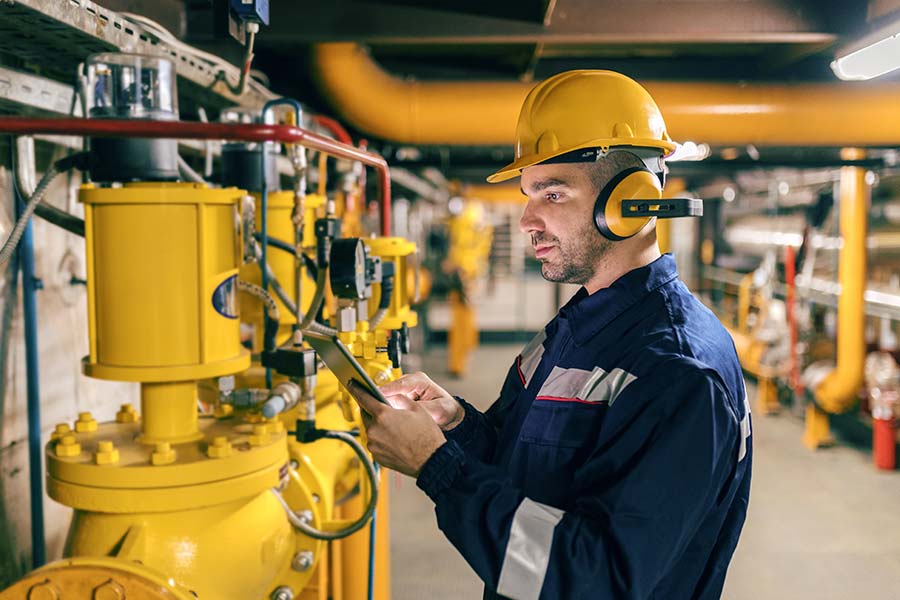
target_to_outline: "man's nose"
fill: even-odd
[[[543,230],[543,222],[538,213],[535,203],[529,200],[526,204],[519,223],[520,230],[524,233],[528,234],[529,233],[539,232]]]

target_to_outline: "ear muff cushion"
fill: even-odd
[[[659,178],[646,168],[640,167],[633,167],[624,170],[611,179],[598,194],[594,209],[594,222],[599,232],[605,237],[613,241],[620,241],[631,237],[640,231],[649,221],[651,217],[622,218],[622,201],[630,199],[659,199],[662,195]]]

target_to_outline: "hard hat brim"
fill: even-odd
[[[606,149],[623,146],[658,149],[662,152],[664,157],[670,155],[675,151],[677,144],[669,140],[624,138],[605,139],[593,140],[574,147],[561,149],[552,153],[524,156],[514,161],[487,177],[487,183],[499,183],[521,175],[521,171],[528,167],[536,165],[555,157],[583,148],[600,147]]]

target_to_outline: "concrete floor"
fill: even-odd
[[[782,599],[808,600],[900,600],[900,472],[884,473],[875,471],[868,455],[852,448],[838,447],[811,454],[801,444],[802,422],[787,414],[754,419],[755,452],[754,477],[749,516],[727,578],[723,599],[736,600]],[[394,600],[481,598],[482,586],[477,578],[436,527],[431,502],[410,479],[392,473],[392,583]],[[472,357],[473,368],[465,379],[453,380],[446,375],[446,353],[441,347],[429,351],[420,367],[448,389],[484,409],[493,401],[506,370],[521,346],[482,346]]]

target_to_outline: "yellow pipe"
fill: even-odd
[[[745,335],[748,331],[748,319],[751,301],[751,294],[753,279],[753,274],[751,273],[744,276],[739,284],[738,293],[738,303],[737,326],[739,332]]]
[[[838,275],[841,291],[838,301],[837,357],[836,366],[815,389],[815,398],[818,405],[827,412],[837,414],[845,412],[854,405],[864,376],[864,363],[866,352],[864,330],[865,326],[864,297],[866,278],[866,232],[869,189],[865,179],[865,169],[860,167],[842,167],[840,179],[840,229],[843,242],[839,256]],[[856,149],[846,149],[840,154],[844,160],[857,160],[864,157],[863,151]]]
[[[140,439],[141,443],[153,444],[163,442],[181,443],[203,437],[198,428],[198,411],[197,404],[198,390],[196,381],[181,381],[183,382],[141,383],[142,433]]]
[[[745,84],[665,82],[642,82],[661,107],[672,139],[701,141],[713,145],[836,146],[895,145],[900,142],[900,119],[895,118],[900,85],[845,82],[794,84]],[[352,43],[331,43],[314,46],[314,71],[322,90],[346,121],[365,133],[400,143],[494,145],[512,143],[519,109],[533,82],[417,82],[396,77],[384,71],[363,49]]]
[[[463,194],[466,199],[490,203],[525,204],[527,200],[526,196],[522,193],[517,181],[515,184],[467,184],[463,189]]]

